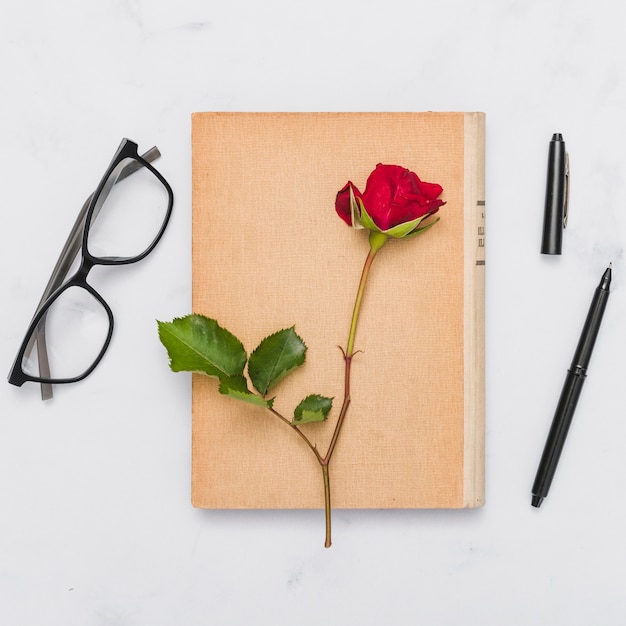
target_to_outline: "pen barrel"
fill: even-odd
[[[608,285],[604,288],[602,284],[596,289],[571,365],[571,370],[578,369],[586,372],[596,340],[609,296]]]
[[[587,369],[608,299],[612,273],[610,265],[604,273],[594,294],[576,350],[572,363],[567,375],[557,406],[543,452],[532,490],[533,497],[532,504],[538,507],[548,492],[565,442],[586,375]]]
[[[569,369],[557,406],[532,489],[533,495],[543,498],[547,495],[556,470],[580,395],[585,378],[585,373],[578,370]]]
[[[555,134],[549,145],[546,191],[541,251],[542,254],[561,254],[562,248],[562,235],[564,219],[565,197],[566,155],[565,144],[560,134]]]

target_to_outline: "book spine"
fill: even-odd
[[[484,504],[485,414],[485,113],[465,113],[464,179],[465,189],[465,202],[464,212],[465,226],[465,305],[464,316],[465,320],[464,361],[465,372],[464,407],[465,418],[464,439],[464,506],[470,508],[480,507]]]

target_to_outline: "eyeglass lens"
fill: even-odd
[[[95,298],[88,290],[80,286],[70,286],[62,292],[50,305],[40,323],[40,328],[44,323],[47,349],[47,357],[49,372],[40,372],[36,343],[31,353],[23,358],[22,367],[24,373],[31,376],[55,379],[74,378],[82,375],[97,359],[106,342],[110,325],[107,312],[100,301]]]
[[[167,215],[169,199],[167,189],[152,171],[145,167],[141,167],[131,175],[119,180],[121,172],[134,160],[125,158],[114,169],[105,184],[103,191],[98,198],[88,233],[87,248],[90,254],[99,258],[132,258],[142,255],[150,246],[158,235]]]

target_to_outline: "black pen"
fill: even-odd
[[[563,229],[567,226],[569,186],[569,160],[562,134],[555,132],[549,145],[548,163],[543,228],[541,247],[541,254],[560,255],[562,251],[562,243]]]
[[[604,273],[596,290],[569,370],[562,390],[532,489],[532,506],[539,507],[548,493],[565,441],[586,375],[590,359],[608,299],[612,274],[611,265]]]

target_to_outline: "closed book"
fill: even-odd
[[[335,213],[335,195],[349,180],[363,192],[367,178],[378,163],[399,165],[444,188],[438,223],[415,238],[388,241],[374,259],[362,303],[351,374],[351,402],[330,467],[333,508],[472,508],[484,504],[484,301],[485,297],[484,196],[485,115],[481,113],[207,113],[192,115],[193,312],[211,317],[239,338],[249,352],[276,330],[293,327],[307,345],[306,362],[271,390],[275,409],[290,420],[298,403],[310,393],[335,398],[327,421],[300,426],[322,454],[328,447],[344,392],[344,350],[361,270],[369,249],[367,232],[349,227]],[[196,507],[221,509],[324,508],[322,473],[314,456],[295,431],[266,409],[218,394],[218,380],[199,374],[192,374],[192,502]]]

